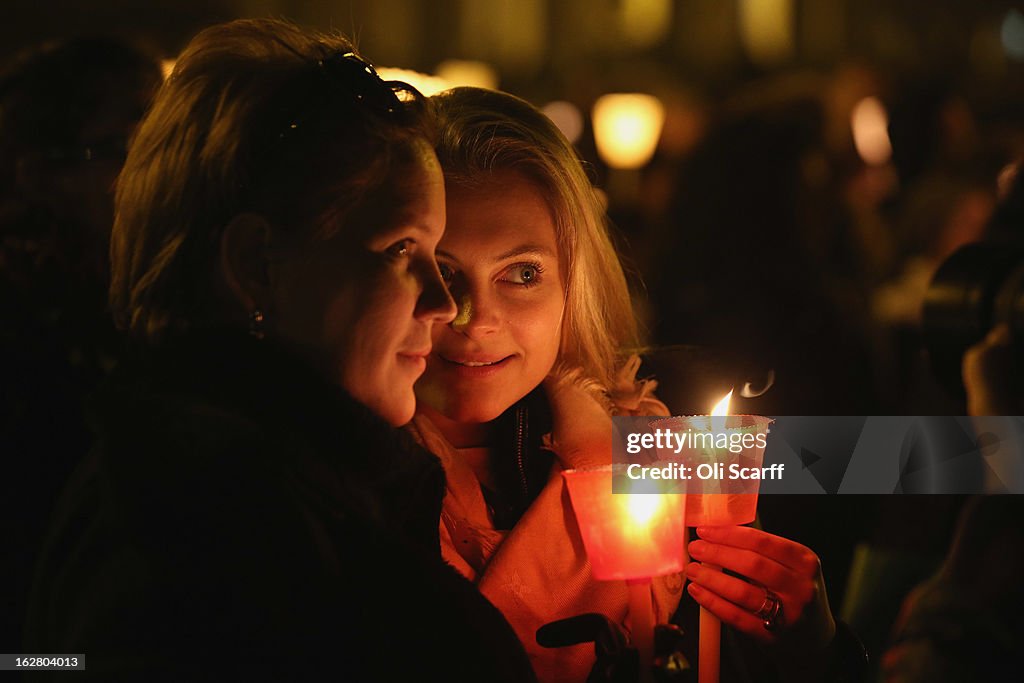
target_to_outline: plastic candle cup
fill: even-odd
[[[665,418],[651,422],[651,428],[672,431],[674,447],[659,449],[659,460],[684,464],[689,470],[686,518],[688,527],[748,524],[755,520],[760,478],[733,477],[734,472],[750,473],[754,469],[761,470],[770,418],[760,416],[734,415],[730,416],[692,416]]]
[[[684,519],[685,495],[675,493],[679,482],[646,480],[628,482],[635,485],[631,493],[612,493],[613,477],[627,478],[625,465],[590,469],[572,470],[563,472],[594,578],[600,580],[636,580],[682,571],[684,564],[685,524]]]

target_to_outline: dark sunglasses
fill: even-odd
[[[348,104],[354,104],[381,118],[401,120],[404,113],[403,106],[392,86],[387,82],[383,81],[371,65],[353,53],[334,54],[318,62],[318,76],[324,86],[321,94],[327,99],[334,101],[339,99]],[[306,113],[290,122],[277,136],[283,140],[295,134],[312,114],[313,106]]]

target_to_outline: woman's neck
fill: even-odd
[[[481,423],[471,423],[455,421],[428,406],[421,404],[418,410],[423,414],[433,423],[450,444],[456,448],[489,448],[493,445],[494,431],[491,422]]]
[[[496,490],[497,482],[492,465],[493,430],[491,423],[465,423],[452,420],[440,413],[423,405],[420,410],[435,426],[452,446],[460,451],[460,456],[473,471],[480,485]]]

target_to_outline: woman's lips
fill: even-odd
[[[402,364],[415,370],[420,375],[426,368],[428,352],[419,352],[401,353],[397,354],[399,360]]]
[[[452,358],[437,354],[438,358],[442,361],[444,368],[460,376],[481,378],[494,374],[505,368],[514,356],[510,355],[498,358],[478,357]]]

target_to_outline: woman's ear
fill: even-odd
[[[246,312],[265,307],[271,302],[270,249],[273,228],[263,216],[253,213],[244,213],[236,216],[228,223],[222,234],[220,244],[220,274],[228,289]]]

